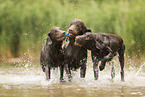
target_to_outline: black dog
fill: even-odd
[[[93,64],[93,67],[95,80],[99,79],[98,78],[98,62],[101,61],[101,65],[99,67],[101,72],[105,67],[106,62],[112,60],[113,57],[117,54],[119,55],[119,59],[121,68],[121,80],[124,81],[124,58],[125,46],[121,37],[117,35],[106,33],[86,33],[86,34],[79,36],[77,36],[75,40],[75,44],[85,48],[91,50],[91,54],[94,66]]]
[[[64,59],[66,72],[68,76],[69,81],[71,81],[72,76],[71,75],[71,70],[75,70],[81,67],[80,74],[81,78],[84,78],[86,73],[86,69],[87,55],[87,49],[83,47],[79,47],[74,45],[75,39],[75,37],[79,35],[83,35],[85,33],[90,31],[91,33],[91,31],[92,30],[88,29],[87,28],[83,21],[79,20],[80,19],[76,19],[72,21],[68,30],[68,31],[70,34],[68,41],[68,45],[65,47],[64,52],[65,56]]]
[[[59,65],[60,69],[60,80],[63,80],[64,65],[63,63],[64,59],[64,55],[62,50],[62,46],[61,48],[63,40],[65,37],[64,38],[65,32],[66,31],[62,31],[59,27],[55,27],[51,29],[47,36],[47,38],[46,42],[43,46],[41,52],[40,63],[42,66],[43,72],[47,73],[46,74],[46,79],[49,80],[50,78],[51,68],[58,67]]]

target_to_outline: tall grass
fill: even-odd
[[[52,27],[57,26],[61,27],[63,30],[67,30],[71,21],[76,18],[83,20],[86,24],[88,28],[92,29],[94,33],[102,32],[109,33],[113,33],[122,36],[124,40],[126,47],[126,54],[130,56],[134,56],[135,55],[139,56],[145,53],[145,16],[145,4],[144,0],[42,0],[1,0],[0,3],[0,47],[1,53],[0,51],[0,56],[7,57],[16,57],[23,56],[25,52],[29,51],[29,55],[38,56],[40,52],[41,47],[45,40],[46,36],[48,32]]]

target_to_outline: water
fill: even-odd
[[[59,83],[59,69],[53,70],[52,71],[51,77],[52,77],[50,81],[46,81],[45,78],[45,74],[43,73],[39,64],[33,64],[29,62],[27,62],[24,64],[20,63],[16,64],[1,64],[0,67],[0,97],[93,97],[97,96],[104,97],[145,97],[145,62],[143,62],[137,66],[131,65],[126,65],[125,68],[125,82],[121,82],[120,79],[120,66],[118,65],[118,61],[115,61],[115,74],[116,72],[115,79],[113,79],[112,81],[110,71],[111,67],[107,63],[105,70],[101,72],[99,72],[99,80],[97,81],[93,80],[93,75],[92,62],[88,61],[86,78],[84,79],[79,78],[79,69],[77,72],[73,72],[73,78],[72,82],[67,82],[67,78],[65,73],[65,78],[66,82],[61,83],[60,81]],[[126,63],[129,64],[133,64],[131,63]]]

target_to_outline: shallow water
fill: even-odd
[[[114,62],[115,66],[115,72],[116,74],[114,79],[112,81],[110,72],[111,66],[107,63],[105,70],[100,72],[99,73],[99,80],[95,81],[93,77],[93,75],[92,62],[88,62],[86,78],[83,79],[79,78],[79,69],[77,72],[73,72],[73,78],[72,82],[68,82],[67,78],[65,73],[65,80],[66,82],[61,83],[60,81],[59,83],[59,69],[53,70],[52,71],[51,77],[52,77],[50,81],[46,81],[45,79],[45,75],[42,71],[40,66],[35,64],[30,63],[20,64],[21,63],[15,64],[0,64],[0,97],[93,97],[97,96],[104,97],[145,97],[145,64],[144,62],[138,66],[131,66],[127,65],[125,68],[125,82],[121,82],[120,79],[120,67],[118,64],[118,60]]]

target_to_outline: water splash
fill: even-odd
[[[129,66],[125,68],[125,82],[121,82],[120,67],[119,63],[118,61],[114,61],[115,67],[115,77],[112,81],[111,76],[111,67],[108,63],[106,66],[105,70],[103,71],[99,71],[99,80],[95,81],[94,78],[93,72],[92,63],[91,61],[88,61],[86,76],[85,78],[81,79],[79,76],[80,71],[79,70],[76,72],[72,72],[73,79],[72,82],[68,82],[67,80],[67,76],[68,75],[64,74],[64,78],[66,81],[65,83],[61,83],[59,80],[59,69],[53,70],[52,71],[51,76],[51,80],[47,81],[46,81],[45,77],[45,73],[42,72],[41,67],[42,66],[31,64],[33,63],[18,64],[14,67],[11,66],[7,68],[0,68],[0,75],[1,81],[0,79],[0,84],[15,85],[30,85],[46,86],[58,84],[68,84],[76,86],[87,87],[100,87],[104,86],[104,87],[113,85],[116,86],[135,86],[133,87],[140,86],[145,86],[145,81],[144,83],[145,77],[145,62],[140,65],[139,67],[135,67],[134,65]]]

